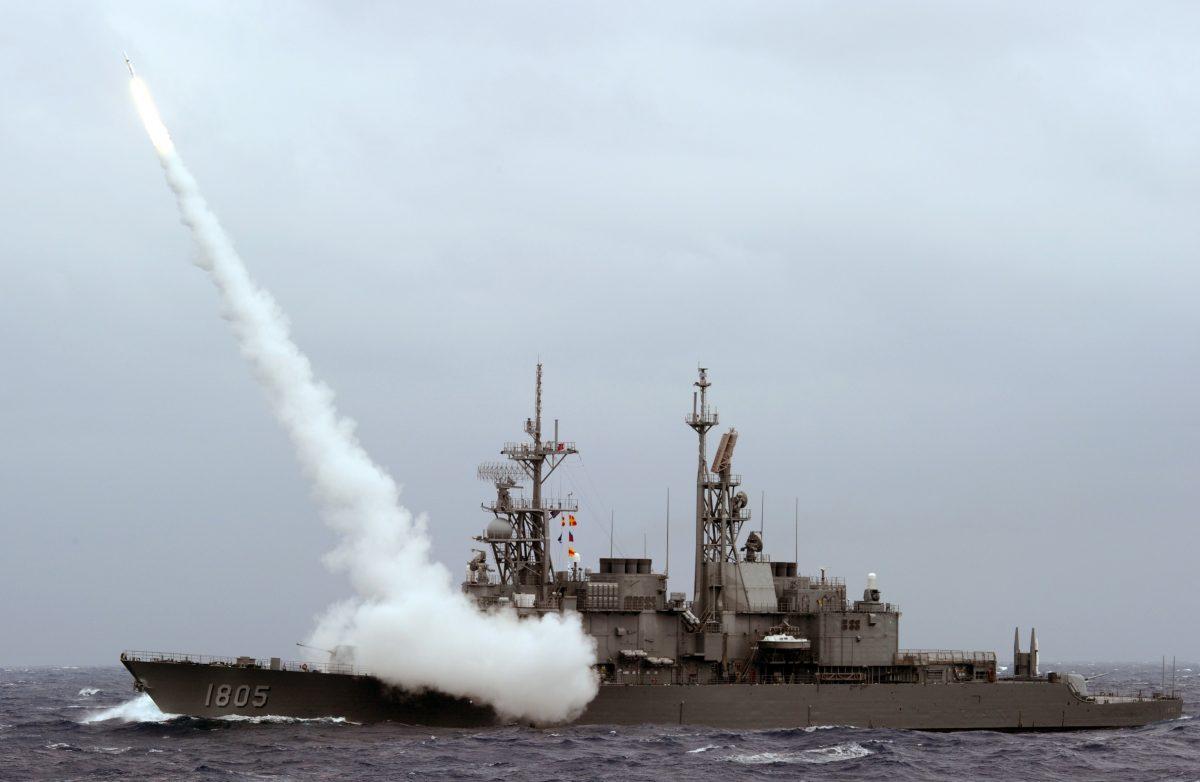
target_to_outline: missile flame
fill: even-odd
[[[139,77],[133,76],[130,81],[130,89],[136,109],[153,144],[160,156],[168,156],[174,152],[174,145],[169,132],[162,120],[160,114],[146,83]]]

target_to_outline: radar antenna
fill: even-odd
[[[477,476],[480,480],[493,483],[498,486],[503,484],[510,487],[515,487],[526,479],[527,475],[520,465],[506,462],[486,462],[479,465],[477,469]]]

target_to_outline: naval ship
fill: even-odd
[[[573,550],[560,570],[552,563],[551,542],[579,509],[575,498],[551,499],[542,492],[554,470],[578,453],[575,442],[560,440],[557,419],[550,438],[542,433],[542,365],[537,365],[534,414],[524,422],[525,439],[503,445],[504,460],[480,465],[479,476],[493,485],[495,495],[481,506],[490,517],[467,564],[463,590],[483,611],[505,610],[532,617],[548,612],[575,612],[595,642],[599,692],[575,723],[692,725],[736,729],[765,729],[831,725],[930,730],[1055,730],[1136,726],[1181,716],[1183,700],[1165,692],[1131,695],[1089,692],[1088,680],[1078,674],[1040,673],[1035,629],[1025,651],[1016,632],[1011,667],[1002,677],[995,652],[900,649],[900,609],[883,598],[875,574],[869,574],[860,597],[850,598],[844,580],[826,574],[800,575],[796,562],[771,559],[764,551],[763,536],[752,528],[750,503],[732,463],[739,435],[734,428],[721,433],[710,461],[707,437],[720,421],[710,402],[708,370],[701,368],[685,424],[697,434],[694,531],[694,589],[692,595],[668,590],[668,578],[647,558],[600,558],[596,569],[582,567]],[[202,717],[242,716],[341,717],[351,721],[466,727],[510,724],[486,704],[430,690],[408,691],[354,667],[352,648],[338,647],[322,663],[132,651],[120,655],[137,688],[166,713]]]

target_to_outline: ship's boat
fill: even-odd
[[[811,650],[811,642],[806,638],[797,637],[783,633],[775,633],[763,637],[759,643],[761,649],[773,651],[794,651],[798,652]]]
[[[1001,677],[994,651],[905,650],[899,647],[900,608],[884,600],[875,575],[870,573],[860,599],[848,599],[846,582],[826,574],[800,575],[796,562],[769,559],[760,532],[743,531],[752,514],[733,462],[738,436],[733,428],[722,434],[710,462],[707,435],[720,421],[708,400],[709,374],[700,368],[691,411],[683,420],[697,435],[694,582],[693,596],[667,590],[667,577],[647,558],[600,558],[597,570],[582,567],[577,554],[556,570],[550,556],[551,526],[579,512],[576,500],[544,497],[543,488],[551,473],[578,452],[574,442],[559,439],[557,420],[550,438],[542,432],[542,366],[537,366],[534,417],[526,420],[527,441],[507,443],[501,451],[507,461],[481,465],[478,475],[492,484],[496,495],[482,506],[490,517],[468,562],[463,589],[483,611],[502,607],[524,616],[575,611],[596,643],[600,692],[576,721],[597,724],[685,724],[744,729],[831,725],[925,729],[1052,730],[1132,726],[1181,716],[1182,699],[1165,692],[1133,695],[1093,694],[1081,675],[1040,674],[1036,630],[1026,651],[1015,634],[1011,674]],[[506,723],[488,704],[431,691],[410,692],[353,667],[351,649],[332,650],[328,663],[287,663],[280,659],[222,658],[130,651],[120,657],[140,689],[166,713],[211,717],[231,715],[336,716],[357,722],[394,721],[411,724],[471,727]]]

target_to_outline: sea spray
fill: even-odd
[[[105,722],[111,720],[118,720],[124,722],[166,722],[178,716],[162,712],[154,703],[148,694],[143,693],[130,700],[121,703],[115,706],[90,714],[81,721],[85,723]]]
[[[290,337],[288,321],[271,295],[255,283],[178,154],[143,79],[132,78],[132,95],[178,204],[182,221],[190,230],[200,252],[195,263],[207,272],[219,293],[223,312],[275,415],[287,433],[325,521],[340,534],[340,543],[325,559],[330,567],[347,575],[358,596],[331,607],[320,621],[310,641],[319,646],[353,645],[357,664],[390,682],[410,688],[434,688],[450,694],[482,699],[505,715],[541,721],[560,721],[579,714],[597,692],[594,642],[584,634],[578,616],[547,614],[538,619],[520,620],[510,610],[483,614],[453,585],[450,571],[431,559],[425,523],[400,505],[397,483],[369,457],[356,438],[354,423],[337,412],[332,391],[316,379],[310,363]]]

